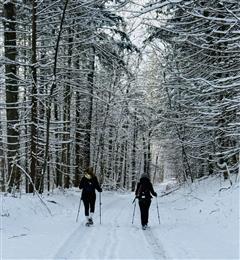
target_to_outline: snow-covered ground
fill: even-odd
[[[191,186],[186,185],[166,196],[161,197],[166,187],[166,183],[155,187],[159,195],[158,200],[161,224],[158,223],[157,201],[154,197],[151,204],[149,223],[150,228],[144,231],[140,227],[140,218],[138,204],[136,208],[134,223],[132,224],[134,193],[102,192],[102,224],[99,223],[99,205],[97,200],[94,227],[88,227],[84,226],[85,219],[83,215],[83,205],[81,206],[78,224],[76,220],[80,193],[77,189],[65,192],[57,191],[48,196],[44,195],[43,199],[51,210],[52,217],[36,196],[26,195],[17,198],[1,195],[1,242],[0,253],[1,259],[141,259],[239,259],[239,185],[235,184],[231,189],[220,189],[228,187],[228,183],[222,183],[215,176],[205,180],[197,181]]]

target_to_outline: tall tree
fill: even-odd
[[[37,170],[37,143],[36,145],[37,137],[37,101],[36,97],[37,93],[37,24],[36,26],[37,21],[36,12],[37,2],[34,0],[32,2],[32,37],[31,35],[32,43],[31,48],[32,52],[31,63],[32,85],[31,94],[31,105],[32,103],[31,110],[31,137],[30,158],[30,174],[31,180],[29,183],[28,192],[33,194],[34,190],[35,178]],[[38,186],[40,185],[39,180],[38,178]],[[39,187],[36,188],[39,189]]]
[[[14,2],[10,1],[6,1],[3,6],[4,12],[4,35],[5,57],[5,80],[6,102],[7,133],[7,146],[8,168],[8,187],[10,192],[14,187],[19,188],[20,176],[19,168],[17,166],[19,162],[18,160],[19,156],[19,138],[18,125],[19,121],[18,108],[18,84],[17,67],[16,60],[17,56],[16,41],[16,8]]]

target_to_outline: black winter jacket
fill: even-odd
[[[90,179],[86,178],[88,177],[83,176],[80,182],[79,188],[82,189],[82,197],[80,198],[85,199],[87,197],[95,195],[95,188],[98,192],[102,192],[102,190],[100,186],[96,176],[95,176]]]
[[[136,198],[141,199],[150,199],[153,197],[150,195],[157,196],[157,194],[154,190],[152,184],[149,179],[150,178],[144,177],[142,177],[137,185],[137,188],[135,193],[136,197]]]

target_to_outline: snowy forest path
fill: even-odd
[[[103,194],[102,199],[102,225],[99,224],[99,207],[96,202],[96,209],[94,219],[95,224],[91,227],[86,227],[84,221],[81,221],[77,226],[73,233],[69,235],[57,252],[54,257],[54,259],[119,259],[123,258],[132,259],[166,259],[165,253],[161,244],[157,237],[155,237],[151,229],[144,231],[141,230],[138,224],[131,224],[133,210],[132,199],[132,195],[128,194],[120,194],[112,196],[109,194]],[[136,210],[135,222],[140,223],[139,214],[137,207]],[[81,209],[80,215],[83,219],[83,209]]]

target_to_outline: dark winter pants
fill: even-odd
[[[148,224],[149,210],[151,202],[151,199],[139,199],[139,204],[141,215],[141,222],[142,226],[143,226]]]
[[[88,196],[84,196],[83,201],[85,209],[85,216],[89,216],[89,209],[90,207],[90,212],[93,213],[94,213],[95,208],[96,194],[91,194]]]

